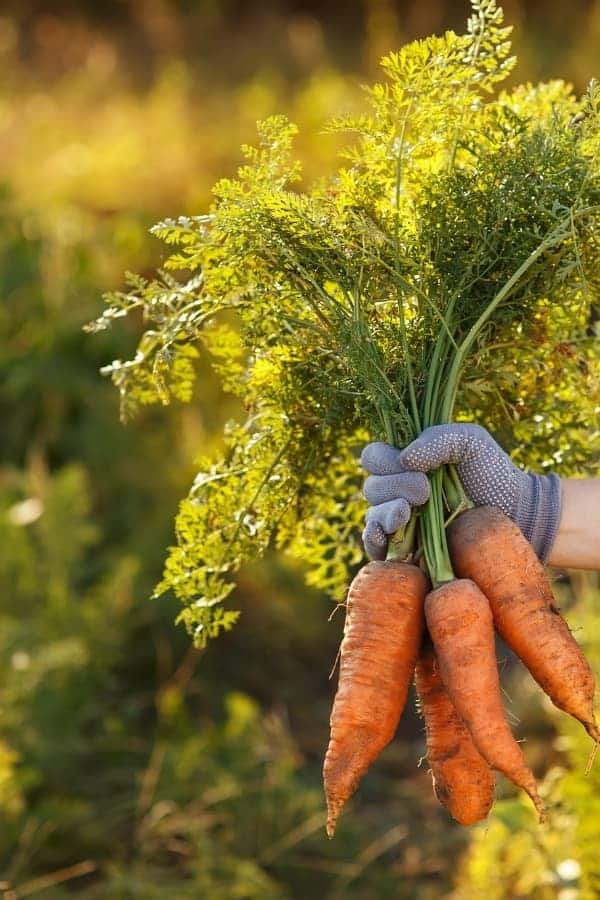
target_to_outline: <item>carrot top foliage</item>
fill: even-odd
[[[331,122],[330,128],[356,134],[336,173],[307,189],[300,188],[301,165],[291,157],[295,126],[279,115],[258,124],[259,145],[243,148],[246,161],[234,178],[218,181],[209,214],[161,222],[152,231],[173,249],[163,269],[152,282],[129,275],[129,291],[109,295],[106,311],[89,329],[101,329],[136,310],[148,324],[133,359],[104,367],[120,391],[124,419],[140,404],[192,399],[196,357],[207,352],[224,387],[242,400],[247,418],[227,425],[223,457],[200,460],[201,469],[177,517],[177,545],[171,549],[158,592],[172,589],[183,603],[181,618],[198,644],[232,626],[237,614],[221,606],[232,589],[231,573],[272,546],[306,562],[308,581],[341,600],[351,570],[363,557],[358,535],[364,511],[356,450],[370,438],[405,444],[427,425],[456,418],[476,419],[499,432],[520,463],[573,471],[585,464],[599,393],[593,303],[600,281],[600,91],[594,81],[581,99],[562,81],[498,92],[497,87],[516,65],[501,10],[493,0],[473,0],[466,35],[447,34],[413,42],[382,60],[385,81],[366,89],[367,113]],[[422,517],[421,535],[433,581],[448,560],[443,536],[444,500],[441,478]]]

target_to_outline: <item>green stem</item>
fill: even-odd
[[[410,403],[415,434],[419,433],[421,429],[418,403],[417,403],[412,362],[407,338],[403,296],[398,295],[401,343],[406,366]],[[400,222],[400,195],[402,176],[402,158],[406,128],[412,105],[411,101],[403,119],[396,158],[395,201],[394,248],[394,262],[397,274],[400,278],[399,228]]]
[[[497,308],[507,297],[526,273],[541,255],[564,238],[565,234],[564,229],[571,219],[570,212],[562,224],[545,239],[536,248],[514,273],[498,292],[490,303],[472,326],[460,345],[454,356],[449,372],[441,410],[442,421],[450,421],[453,411],[462,369],[466,356],[483,326],[489,319]]]
[[[432,358],[430,363],[425,393],[424,412],[424,426],[435,424],[440,424],[445,421],[441,416],[441,409],[438,410],[438,398],[442,397],[442,384],[443,374],[446,368],[448,355],[450,351],[447,336],[452,334],[452,318],[456,302],[458,298],[458,293],[454,293],[448,303],[444,319],[444,329],[438,334]],[[452,336],[451,341],[453,350],[457,351],[458,347]]]
[[[459,507],[464,509],[470,507],[472,504],[465,492],[457,472],[455,465],[450,464],[446,467],[445,476],[445,483],[448,490],[449,504],[451,511]]]
[[[447,545],[444,524],[444,469],[439,469],[430,476],[431,495],[423,513],[423,524],[422,528],[425,557],[431,580],[434,587],[453,579],[454,575]],[[443,377],[447,367],[448,356],[452,348],[456,349],[455,341],[447,339],[456,297],[453,297],[447,307],[445,318],[445,329],[441,330],[438,336],[430,363],[425,393],[423,411],[423,426],[439,424],[439,398],[442,393]]]
[[[434,588],[445,582],[453,580],[455,576],[452,568],[447,545],[444,524],[444,510],[442,486],[443,470],[438,468],[430,477],[431,494],[426,508],[424,512],[424,524],[423,533],[425,557],[431,581]]]
[[[426,427],[433,424],[432,417],[432,410],[436,389],[436,382],[439,372],[439,360],[443,344],[442,337],[440,333],[435,345],[432,359],[431,359],[426,383],[423,407],[423,426]]]
[[[458,508],[461,503],[461,498],[450,475],[449,466],[445,466],[443,472],[443,494],[445,502],[445,508],[452,511]]]
[[[491,302],[473,325],[454,353],[448,371],[447,364],[449,347],[445,331],[441,331],[437,340],[428,377],[424,407],[424,420],[426,424],[449,422],[451,419],[464,361],[480,331],[496,309],[506,298],[541,255],[564,238],[566,225],[571,221],[571,212],[566,220],[535,249],[497,293]],[[423,514],[422,530],[425,556],[433,587],[454,578],[446,539],[444,509],[444,483],[452,504],[459,498],[465,496],[456,472],[452,466],[449,470],[437,469],[430,478],[431,495]],[[449,327],[454,303],[454,297],[446,313],[446,322]]]
[[[404,528],[398,529],[389,541],[387,559],[402,561],[408,561],[412,558],[415,540],[418,513],[413,513],[407,524]]]
[[[379,406],[381,416],[387,441],[387,442],[396,447],[397,436],[389,411],[384,403]]]
[[[473,508],[474,504],[469,501],[466,506],[459,506],[450,513],[444,524],[445,530],[455,518],[467,509]]]
[[[398,293],[398,303],[401,344],[406,367],[412,422],[415,435],[421,430],[419,409],[416,396],[413,367],[407,336],[404,304],[401,293]],[[411,109],[412,102],[407,110],[402,123],[396,160],[395,200],[394,249],[394,265],[397,276],[401,280],[400,267],[399,221],[400,213],[400,194],[402,175],[402,157],[406,128]],[[414,542],[417,516],[413,515],[405,529],[399,529],[394,535],[389,542],[388,558],[398,558],[398,552],[404,552],[405,558],[410,557]],[[397,441],[390,424],[390,429],[388,433],[388,441],[395,446]]]
[[[449,352],[448,345],[441,334],[438,339],[429,371],[427,389],[427,403],[424,418],[424,426],[440,424],[444,421],[440,417],[440,398],[443,394],[444,373],[447,367],[447,360]]]

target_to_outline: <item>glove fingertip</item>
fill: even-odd
[[[364,548],[368,556],[374,560],[385,560],[387,553],[388,543],[388,539],[381,525],[377,522],[369,521],[365,527],[362,534],[362,540]]]
[[[381,448],[385,446],[382,442],[371,442],[363,447],[360,455],[359,462],[362,467],[369,469],[372,459],[377,456]]]
[[[365,447],[361,453],[360,462],[361,466],[373,475],[387,475],[399,471],[400,450],[392,445],[381,442],[372,442]]]

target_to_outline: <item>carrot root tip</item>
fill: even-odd
[[[326,832],[329,839],[333,839],[336,829],[338,820],[345,802],[339,799],[331,799],[327,798],[327,808],[328,812],[326,826]]]
[[[539,824],[546,824],[548,820],[546,810],[543,803],[540,798],[538,794],[530,794],[533,803],[538,814],[538,818]]]
[[[598,741],[595,738],[595,742],[590,753],[586,767],[585,772],[585,777],[589,776],[592,770],[599,745]]]

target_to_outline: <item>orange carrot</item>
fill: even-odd
[[[463,825],[469,825],[486,818],[493,804],[495,784],[495,777],[488,764],[475,747],[469,731],[457,713],[440,677],[439,665],[428,634],[420,651],[415,672],[415,681],[420,709],[425,722],[427,741],[427,757],[432,775],[434,791],[441,804],[445,806],[456,821]]]
[[[423,603],[428,587],[427,577],[418,567],[394,561],[374,561],[363,567],[353,581],[349,589],[343,639],[341,644],[339,681],[330,721],[330,740],[325,758],[323,772],[328,811],[327,834],[333,836],[338,818],[347,799],[352,795],[371,764],[393,737],[405,704],[424,629]]]
[[[493,618],[487,599],[474,582],[465,579],[445,583],[428,595],[425,602],[425,616],[439,663],[441,677],[457,712],[469,729],[475,746],[490,766],[500,771],[529,794],[542,820],[544,816],[542,803],[538,795],[534,777],[526,763],[521,750],[510,730],[502,703],[495,652]]]
[[[595,688],[594,677],[581,650],[555,605],[551,587],[540,561],[518,527],[498,509],[491,507],[477,507],[462,514],[448,528],[448,538],[455,571],[459,576],[472,579],[486,596],[490,604],[496,629],[505,642],[520,658],[555,705],[581,722],[594,740],[600,742],[600,735],[594,719],[593,705]]]

